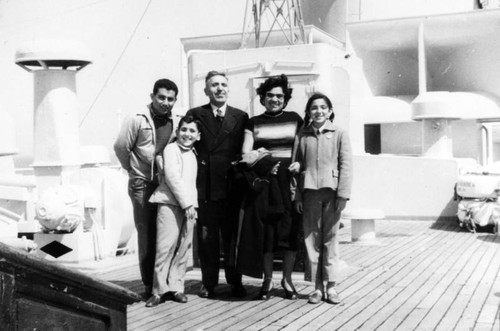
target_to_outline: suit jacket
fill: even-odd
[[[190,110],[185,114],[192,116],[201,122],[201,139],[194,145],[197,152],[198,166],[197,186],[198,190],[198,198],[201,200],[210,200],[215,201],[227,198],[232,183],[233,175],[231,163],[240,159],[245,127],[248,120],[248,114],[241,110],[228,105],[222,125],[215,119],[210,103]]]

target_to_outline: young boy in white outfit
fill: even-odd
[[[193,148],[193,144],[200,139],[200,123],[189,115],[182,118],[176,131],[176,140],[166,146],[163,152],[163,179],[149,201],[158,204],[156,253],[152,295],[146,303],[147,308],[157,306],[168,293],[175,302],[185,303],[189,300],[184,293],[184,281],[187,265],[189,249],[192,243],[193,231],[194,224],[197,217],[197,191],[196,187],[197,161]]]

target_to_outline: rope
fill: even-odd
[[[128,40],[126,44],[110,72],[104,83],[102,87],[97,94],[89,108],[82,119],[80,123],[79,127],[81,127],[89,114],[92,110],[97,101],[100,97],[111,78],[117,67],[124,55],[137,31],[145,16],[153,0],[149,0],[141,16]]]

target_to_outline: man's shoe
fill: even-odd
[[[202,285],[198,294],[200,298],[210,298],[214,297],[214,288],[212,287],[207,287],[203,285]]]
[[[341,301],[339,296],[335,288],[331,288],[327,290],[327,296],[326,301],[331,304],[339,304]]]
[[[187,303],[188,301],[188,299],[186,295],[182,292],[176,292],[174,295],[174,301],[180,303]]]
[[[231,285],[232,293],[233,296],[238,298],[242,298],[247,296],[247,292],[243,285],[240,282],[239,284],[235,284]]]
[[[141,295],[143,299],[147,299],[151,297],[152,293],[152,286],[147,286],[147,284],[144,288],[144,292],[141,293]]]
[[[148,307],[154,307],[159,305],[161,301],[161,297],[157,295],[152,295],[147,301],[145,306]]]
[[[319,291],[317,290],[315,291],[309,295],[308,302],[312,304],[317,304],[321,302],[322,298],[322,293]]]

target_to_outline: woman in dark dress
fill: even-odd
[[[290,193],[290,182],[292,174],[288,169],[291,163],[293,147],[296,135],[303,123],[302,119],[296,112],[283,111],[291,97],[292,90],[288,85],[288,78],[284,75],[270,77],[259,86],[256,91],[260,98],[260,102],[266,109],[264,113],[250,119],[246,128],[242,151],[244,155],[253,151],[266,149],[265,164],[270,166],[262,173],[264,168],[260,162],[258,170],[255,166],[254,176],[261,177],[263,183],[269,183],[265,194],[254,189],[254,194],[247,200],[238,251],[239,268],[242,273],[249,276],[260,278],[264,275],[264,279],[259,296],[261,300],[269,300],[269,293],[273,286],[273,263],[274,251],[283,250],[283,276],[281,284],[285,291],[285,297],[289,299],[297,299],[297,294],[292,283],[292,272],[294,267],[296,254],[299,243],[300,217],[293,212]],[[254,181],[248,181],[250,186],[258,182]]]

